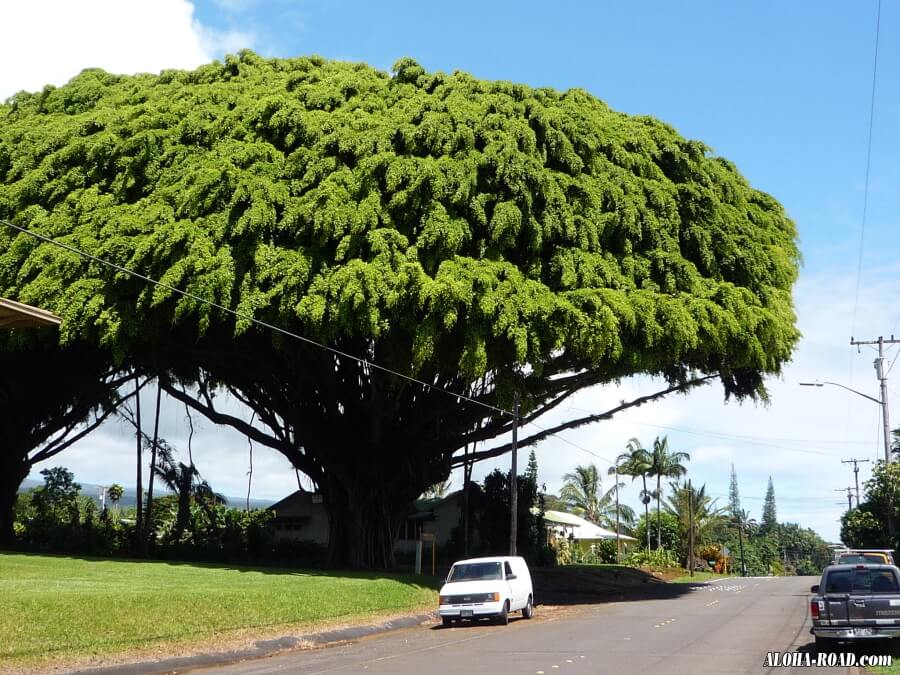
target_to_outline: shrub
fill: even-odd
[[[663,548],[648,552],[644,549],[640,549],[630,554],[623,562],[629,566],[647,568],[655,570],[665,570],[679,567],[677,556],[673,551]]]

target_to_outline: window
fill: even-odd
[[[845,570],[835,571],[828,574],[825,593],[855,593],[859,594],[880,593],[900,593],[900,586],[893,572],[889,569],[877,570],[863,569],[865,570]]]
[[[482,580],[498,580],[502,579],[501,568],[500,562],[487,562],[483,563],[476,563],[460,564],[454,565],[448,578],[448,582],[452,582]]]
[[[505,575],[508,579],[513,573],[511,567],[508,561],[506,561],[507,562],[504,562]]]

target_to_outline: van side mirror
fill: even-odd
[[[507,575],[507,580],[512,580],[517,578],[516,574],[509,574],[511,575]]]
[[[820,586],[817,584],[811,586],[810,591],[812,593],[819,593]]]

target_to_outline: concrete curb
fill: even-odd
[[[246,649],[206,653],[188,656],[71,671],[80,675],[144,675],[181,672],[192,669],[226,665],[236,662],[263,658],[303,646],[323,647],[327,645],[357,640],[369,636],[417,626],[427,622],[436,621],[436,615],[431,613],[399,617],[382,623],[357,626],[295,636],[289,636],[256,642],[253,647]]]

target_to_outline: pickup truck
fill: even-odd
[[[892,565],[872,564],[844,564],[828,566],[824,571],[820,583],[811,587],[814,596],[811,600],[810,613],[813,625],[810,631],[815,637],[816,646],[819,651],[828,651],[837,640],[846,641],[867,639],[900,637],[900,569]]]

